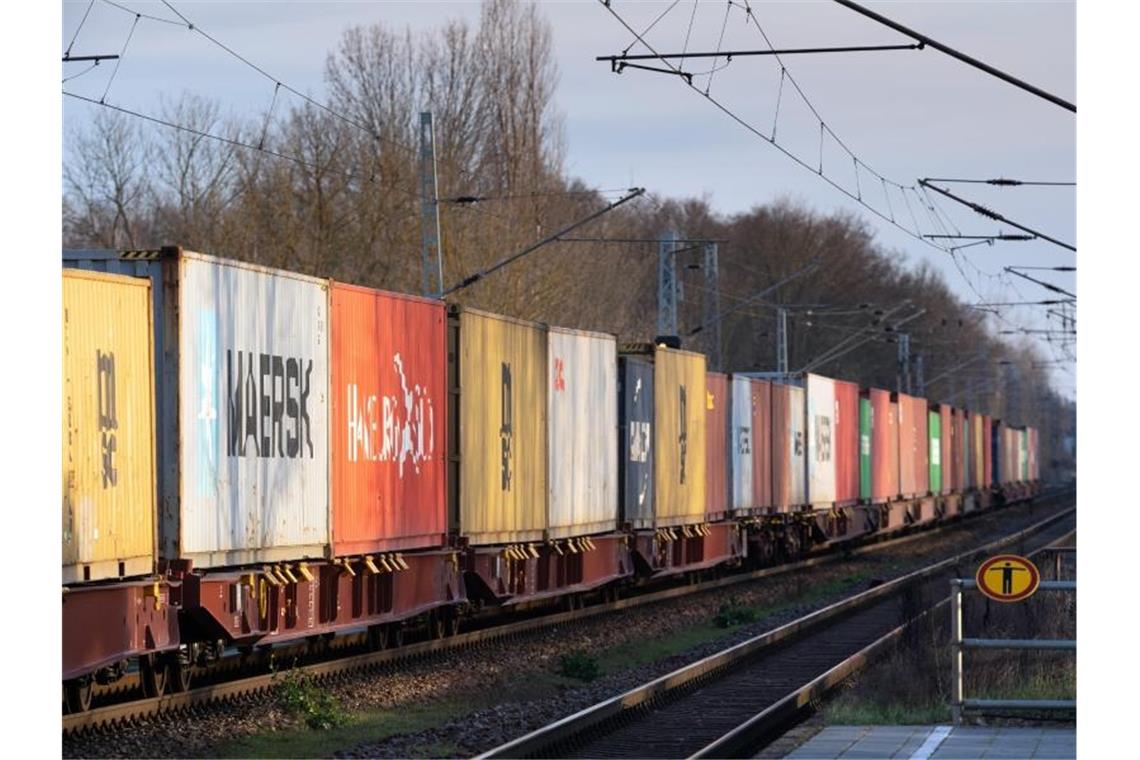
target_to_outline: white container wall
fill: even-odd
[[[807,502],[815,506],[831,505],[836,499],[836,472],[833,443],[835,424],[835,393],[834,380],[808,373],[805,380],[806,387],[807,445]]]
[[[753,457],[754,435],[758,432],[765,434],[769,431],[753,431],[752,400],[752,381],[745,377],[731,377],[731,411],[729,444],[730,470],[732,477],[731,503],[734,510],[751,508],[755,506],[753,479]]]
[[[548,537],[557,538],[613,531],[618,527],[617,390],[617,359],[616,340],[613,336],[551,327],[548,334],[548,474],[549,504]]]
[[[164,546],[176,546],[176,555],[206,567],[322,556],[329,541],[327,384],[328,380],[328,302],[326,281],[185,252],[178,262],[180,484],[178,506],[177,520],[164,519]]]

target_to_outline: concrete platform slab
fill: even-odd
[[[796,760],[830,760],[864,758],[909,758],[916,760],[1042,760],[1046,758],[1059,760],[1076,757],[1076,729],[1024,727],[880,726],[829,726],[787,755]]]

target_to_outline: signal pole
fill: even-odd
[[[677,301],[678,301],[675,252],[677,235],[676,231],[668,231],[663,235],[659,245],[658,282],[657,300],[658,304],[658,323],[657,328],[658,336],[678,336],[677,317]]]
[[[776,328],[777,339],[776,343],[777,355],[777,372],[785,374],[789,372],[788,348],[787,333],[787,310],[782,307],[777,309],[776,321],[777,319]]]
[[[420,117],[421,216],[423,289],[423,295],[442,298],[444,289],[440,240],[440,229],[437,187],[437,170],[434,151],[434,133],[432,112],[421,112]],[[431,285],[433,253],[435,260],[435,280],[438,286],[433,289]]]
[[[705,291],[703,299],[704,309],[704,325],[712,327],[712,332],[708,335],[709,347],[708,359],[712,369],[718,371],[722,370],[722,320],[716,319],[720,314],[720,307],[718,265],[718,247],[716,243],[706,243],[704,247],[704,258],[703,267],[705,275]]]

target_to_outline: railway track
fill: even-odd
[[[945,601],[948,578],[954,575],[956,565],[979,553],[1013,546],[1031,554],[1075,530],[1075,506],[1003,538],[883,584],[732,647],[491,750],[481,757],[637,757],[668,758],[748,756],[810,703],[865,665],[880,650],[900,635],[907,624]]]
[[[318,681],[335,679],[363,672],[378,671],[399,667],[401,663],[437,657],[449,652],[529,635],[550,627],[570,625],[606,614],[724,587],[795,572],[854,556],[879,552],[937,534],[944,529],[959,525],[975,516],[984,516],[994,512],[978,512],[898,537],[886,538],[856,547],[833,547],[825,553],[792,563],[734,575],[698,584],[647,592],[574,610],[538,616],[459,634],[451,637],[417,642],[382,651],[357,653],[335,659],[297,666]],[[115,693],[129,698],[81,713],[63,715],[63,735],[107,730],[156,716],[192,713],[204,705],[250,698],[274,688],[282,676],[264,672],[225,681],[212,682],[185,692],[168,694],[158,698],[130,699],[129,687]],[[239,675],[244,671],[232,663],[222,663],[221,671]],[[1065,492],[1054,492],[1037,498],[1048,503]],[[357,651],[346,645],[343,651]],[[279,659],[288,662],[288,655]],[[225,675],[210,674],[219,678]]]

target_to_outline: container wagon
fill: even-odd
[[[1016,501],[1037,492],[1037,433],[987,418],[920,399],[813,375],[762,377],[708,373],[703,355],[647,344],[618,347],[611,335],[570,330],[170,248],[135,252],[72,251],[64,254],[63,678],[68,709],[87,709],[93,681],[112,682],[135,658],[147,694],[188,688],[192,671],[234,646],[245,648],[303,639],[315,648],[342,630],[366,630],[372,647],[400,643],[406,625],[423,626],[432,637],[457,631],[460,617],[478,607],[558,599],[573,608],[586,590],[609,596],[635,576],[665,576],[797,556],[817,544],[910,525],[954,513],[947,505]]]

